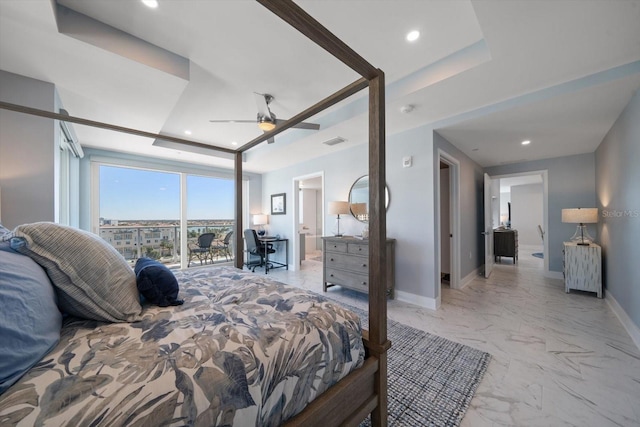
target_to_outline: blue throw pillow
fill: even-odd
[[[0,395],[56,346],[60,338],[62,316],[57,307],[55,291],[43,268],[28,257],[20,254],[9,248],[6,241],[0,247]]]
[[[136,277],[136,281],[138,290],[143,297],[152,304],[164,307],[172,305],[181,305],[184,301],[178,299],[179,285],[174,275],[166,266],[159,262],[150,258],[141,258],[137,260],[134,270]]]

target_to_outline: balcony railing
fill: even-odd
[[[99,230],[99,236],[112,246],[128,261],[133,265],[138,258],[145,257],[153,258],[167,265],[179,265],[181,256],[180,249],[181,234],[179,225],[174,224],[170,225],[100,225]],[[216,233],[216,240],[223,240],[227,233],[234,229],[234,221],[215,220],[209,223],[188,224],[187,243],[196,244],[199,234],[208,233]],[[223,261],[227,259],[221,252],[211,254],[215,261]]]

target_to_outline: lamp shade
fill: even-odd
[[[257,215],[253,215],[253,221],[254,225],[264,225],[268,224],[268,216],[264,214],[255,214]]]
[[[328,211],[329,214],[332,215],[348,214],[350,212],[349,209],[349,203],[346,201],[332,201],[334,202],[329,202]]]
[[[352,214],[356,216],[363,215],[367,214],[367,204],[365,203],[352,203],[351,206],[351,210]]]
[[[571,208],[569,209],[562,209],[562,223],[598,223],[598,208]]]

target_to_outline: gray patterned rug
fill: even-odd
[[[388,413],[388,425],[398,427],[423,426],[459,426],[474,394],[486,370],[491,357],[488,353],[427,333],[388,319],[388,337],[392,342],[392,346],[388,353]],[[359,308],[348,306],[361,316],[363,327],[368,327],[367,313]],[[360,427],[370,427],[370,418],[361,423]]]

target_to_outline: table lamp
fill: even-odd
[[[339,225],[340,221],[340,214],[349,214],[349,203],[346,201],[335,201],[329,202],[328,211],[329,215],[337,215],[337,231],[335,234],[336,237],[341,237],[343,233],[340,233]]]
[[[264,214],[255,214],[257,215],[253,215],[253,224],[259,226],[258,232],[257,230],[258,235],[263,236],[266,234],[266,230],[264,226],[264,225],[268,224],[268,215]]]
[[[585,224],[590,223],[598,223],[598,208],[571,208],[569,209],[562,209],[562,223],[574,223],[578,224],[576,231],[570,240],[573,242],[577,242],[578,245],[582,245],[589,246],[594,240],[589,234]]]

